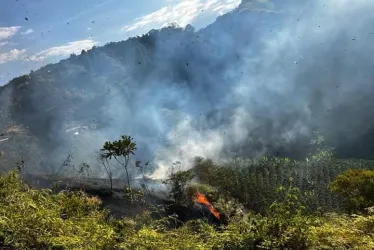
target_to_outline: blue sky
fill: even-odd
[[[1,0],[0,5],[0,86],[6,83],[12,78],[29,72],[49,63],[53,63],[67,57],[72,53],[79,53],[83,49],[88,49],[95,45],[100,46],[108,42],[124,40],[132,36],[143,34],[154,28],[159,28],[174,22],[182,26],[190,23],[197,28],[201,28],[214,21],[216,17],[230,11],[240,4],[240,0],[116,0]]]

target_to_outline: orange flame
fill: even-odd
[[[219,213],[211,204],[203,194],[199,192],[197,192],[195,200],[195,202],[206,205],[209,209],[212,214],[218,219],[220,219],[220,215]]]

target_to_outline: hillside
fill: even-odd
[[[243,0],[236,9],[218,18],[205,28],[198,30],[191,26],[181,27],[175,24],[139,36],[93,48],[11,80],[7,85],[0,87],[0,249],[119,250],[196,250],[305,249],[374,250],[374,67],[373,0],[349,1],[301,0]]]
[[[14,152],[23,152],[32,166],[45,166],[45,161],[61,162],[69,151],[76,151],[76,161],[92,163],[92,154],[99,149],[105,140],[112,139],[121,134],[132,134],[138,143],[139,149],[136,158],[144,160],[155,160],[155,165],[168,165],[175,160],[186,160],[198,155],[219,160],[226,157],[271,155],[304,158],[310,149],[310,141],[315,131],[323,135],[341,158],[372,158],[373,119],[374,103],[371,96],[374,85],[371,80],[374,76],[371,69],[374,63],[367,55],[373,50],[366,29],[373,18],[365,13],[360,15],[357,22],[331,25],[332,16],[326,13],[314,20],[318,3],[307,2],[302,6],[293,1],[282,4],[252,6],[252,1],[243,1],[239,8],[219,18],[206,28],[197,31],[191,26],[181,28],[176,25],[152,31],[142,36],[94,48],[14,79],[0,89],[1,129],[3,133],[0,148],[4,155],[3,165],[8,166],[15,163],[20,156]],[[352,9],[349,13],[354,15],[363,10]]]

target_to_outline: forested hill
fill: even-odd
[[[210,158],[235,155],[256,156],[261,154],[303,157],[307,153],[311,136],[316,130],[326,138],[341,156],[369,158],[372,150],[374,104],[371,95],[374,85],[370,80],[374,77],[372,59],[365,56],[374,49],[368,47],[371,38],[363,40],[365,30],[373,17],[361,15],[358,22],[323,26],[323,21],[332,23],[329,14],[321,14],[319,27],[321,31],[316,31],[312,20],[320,2],[306,1],[305,6],[295,5],[294,1],[286,1],[294,7],[288,10],[284,5],[267,4],[253,5],[251,1],[243,1],[239,8],[218,18],[214,23],[198,31],[189,25],[183,28],[176,25],[152,31],[142,36],[93,48],[15,79],[0,89],[0,128],[7,141],[0,143],[0,149],[9,157],[23,145],[23,149],[32,159],[38,154],[47,154],[50,158],[57,159],[73,147],[78,150],[82,161],[102,145],[103,141],[114,138],[121,134],[131,134],[139,144],[138,158],[152,158],[157,150],[159,161],[166,162],[198,155]],[[363,38],[352,41],[353,33]]]

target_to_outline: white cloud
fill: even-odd
[[[241,1],[239,0],[184,0],[176,4],[167,6],[166,6],[154,12],[144,16],[135,19],[133,23],[122,28],[122,30],[128,32],[133,31],[137,29],[151,26],[155,28],[159,28],[164,26],[170,23],[178,23],[181,27],[192,23],[194,19],[200,15],[208,12],[217,14],[221,15],[233,9],[239,5]]]
[[[4,40],[9,38],[15,35],[21,27],[17,26],[14,26],[10,27],[0,27],[0,40]]]
[[[52,47],[48,49],[42,51],[36,54],[37,55],[30,56],[30,59],[34,61],[40,61],[48,57],[63,56],[68,56],[71,54],[77,54],[81,52],[82,50],[86,50],[91,49],[95,44],[96,46],[97,42],[93,40],[89,39],[85,39],[87,40],[82,40],[70,42],[68,44],[60,46]]]
[[[12,61],[22,60],[25,56],[26,49],[19,50],[17,49],[13,49],[9,51],[4,53],[0,53],[0,64],[1,64]]]
[[[0,47],[7,45],[9,42],[5,41],[1,42],[0,43]]]
[[[34,30],[30,28],[25,31],[20,33],[23,35],[27,35],[33,33],[34,31]]]

